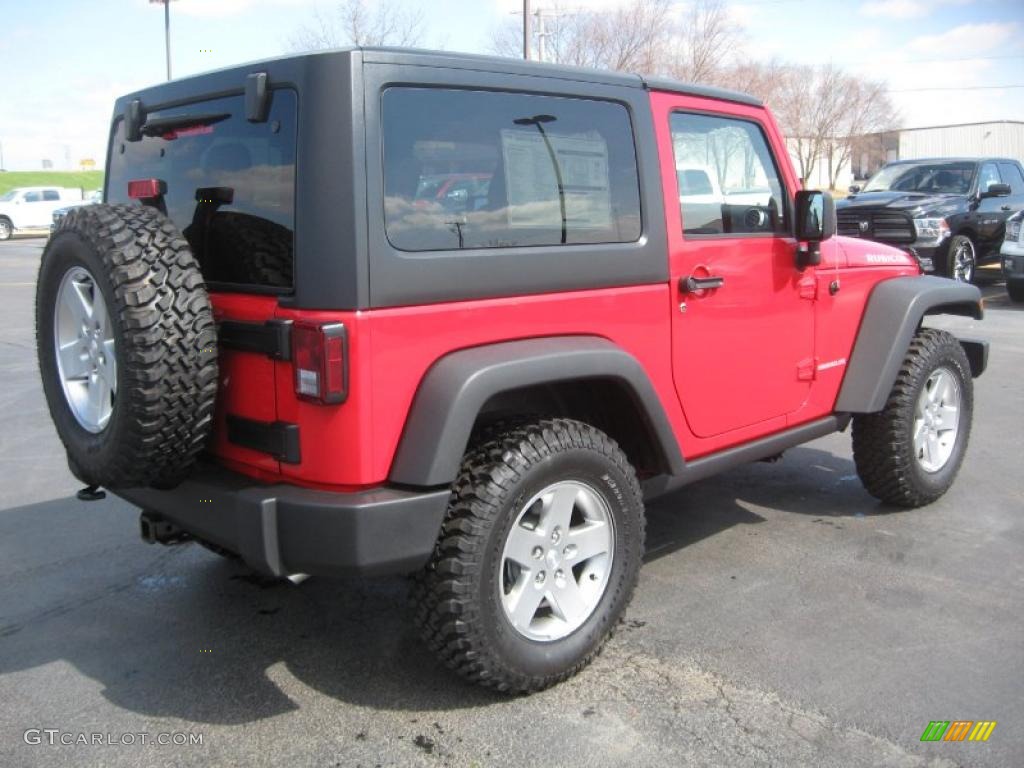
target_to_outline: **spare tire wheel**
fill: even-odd
[[[123,205],[94,205],[71,209],[51,238],[43,253],[37,285],[36,318],[38,359],[47,403],[73,472],[82,482],[114,488],[150,485],[171,485],[182,480],[210,435],[218,379],[215,322],[203,278],[188,245],[171,221],[154,208]]]

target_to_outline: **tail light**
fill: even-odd
[[[348,359],[347,336],[345,326],[340,323],[319,324],[296,322],[292,328],[292,356],[295,379],[295,392],[300,398],[324,404],[337,404],[346,401],[348,390]]]
[[[150,199],[160,197],[166,193],[167,189],[166,183],[160,179],[139,179],[128,181],[128,197],[134,199]]]

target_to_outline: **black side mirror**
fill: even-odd
[[[993,197],[1001,197],[1010,195],[1012,191],[1010,185],[1002,183],[998,183],[992,184],[986,190],[981,192],[978,197],[981,199]]]
[[[851,185],[849,188],[849,192],[851,195],[859,193],[861,191],[861,187],[862,186],[854,184],[856,185]]]
[[[828,192],[802,190],[796,193],[796,218],[795,237],[801,244],[797,256],[797,266],[801,271],[808,266],[819,264],[821,260],[820,243],[831,238],[836,232],[836,216],[834,200]]]

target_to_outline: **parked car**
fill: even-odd
[[[973,281],[978,265],[997,259],[1006,221],[1011,211],[1024,207],[1024,174],[1018,161],[1005,158],[929,159],[898,161],[884,166],[861,188],[853,186],[849,197],[837,203],[839,233],[846,236],[867,238],[899,247],[918,258],[924,270],[967,282]]]
[[[83,199],[57,209],[52,214],[50,226],[50,236],[54,233],[63,218],[71,209],[85,205],[92,205],[102,202],[102,190],[98,189],[90,192]]]
[[[53,212],[68,203],[82,199],[82,189],[52,187],[24,187],[11,190],[0,197],[0,240],[6,240],[19,231],[45,229],[49,226]]]
[[[1005,236],[1001,247],[1002,271],[1006,281],[1006,287],[1010,299],[1016,302],[1024,302],[1024,209],[1015,213],[1007,220]]]
[[[416,573],[411,595],[416,625],[444,664],[473,681],[508,692],[533,692],[572,676],[594,657],[631,600],[644,552],[644,503],[694,481],[851,426],[856,470],[869,492],[891,504],[915,508],[938,499],[952,485],[968,447],[974,378],[985,370],[988,345],[921,325],[926,313],[984,314],[978,288],[921,274],[917,261],[897,248],[835,235],[835,207],[827,193],[802,190],[776,122],[761,101],[746,94],[658,79],[486,57],[385,49],[355,49],[276,59],[158,85],[118,99],[110,131],[105,204],[74,208],[63,220],[43,253],[36,300],[38,359],[48,407],[86,501],[106,488],[141,508],[141,534],[150,543],[198,541],[272,575]],[[699,155],[728,186],[760,197],[720,201],[713,220],[692,209],[675,171]],[[455,173],[486,183],[487,197],[455,213],[418,195],[423,178]]]
[[[434,205],[439,205],[450,211],[478,210],[486,204],[489,194],[491,178],[489,174],[448,173],[444,174],[427,175],[420,178],[415,197],[416,205],[424,208]]]

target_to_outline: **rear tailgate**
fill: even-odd
[[[251,447],[258,445],[260,431],[267,433],[277,421],[275,362],[265,351],[245,343],[244,339],[263,330],[272,319],[277,308],[276,297],[214,292],[211,296],[219,331],[219,382],[214,432],[209,451],[222,458],[245,464],[260,470],[276,473],[281,469],[279,459],[266,450]]]
[[[165,190],[159,197],[145,200],[164,209],[191,246],[209,290],[219,330],[220,377],[214,434],[208,450],[219,457],[252,470],[278,474],[281,452],[273,448],[281,436],[278,422],[274,356],[262,343],[278,309],[278,297],[293,293],[297,95],[293,89],[272,89],[266,120],[248,120],[244,94],[199,98],[191,103],[149,107],[134,139],[128,137],[124,120],[117,120],[111,138],[106,193],[107,202],[129,202],[129,182],[142,181],[134,189]]]

